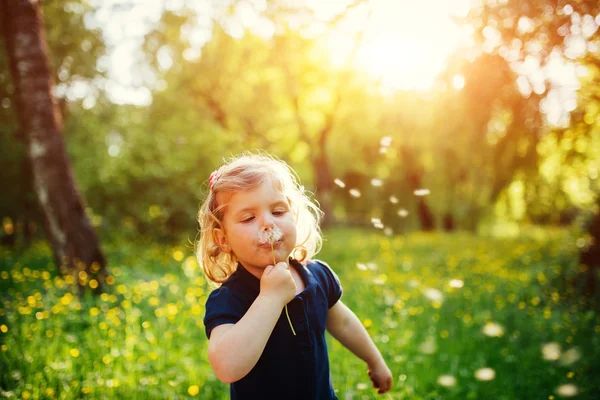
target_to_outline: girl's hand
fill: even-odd
[[[385,363],[381,363],[376,366],[368,370],[368,374],[370,378],[373,383],[374,388],[378,389],[378,394],[382,394],[387,392],[391,389],[392,385],[392,374],[390,370]]]
[[[261,277],[260,284],[260,294],[262,295],[269,296],[281,302],[281,308],[288,303],[294,298],[296,291],[296,285],[290,272],[288,264],[284,262],[279,262],[274,266],[270,265],[266,267]]]

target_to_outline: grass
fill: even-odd
[[[600,318],[595,311],[583,308],[577,290],[568,283],[578,271],[575,239],[567,232],[549,233],[534,238],[498,239],[460,234],[419,234],[389,238],[377,233],[354,230],[336,230],[325,233],[327,240],[319,257],[329,263],[338,274],[344,288],[343,301],[359,316],[386,358],[395,378],[392,392],[378,397],[370,386],[365,364],[328,336],[333,386],[341,399],[554,399],[576,391],[575,398],[600,398],[600,390],[595,379],[600,372]],[[72,278],[55,275],[48,247],[41,242],[18,254],[0,248],[0,398],[176,399],[181,398],[228,399],[228,387],[215,379],[206,358],[206,339],[203,327],[204,303],[210,290],[189,248],[139,243],[104,245],[111,266],[108,292],[99,297],[77,297]]]

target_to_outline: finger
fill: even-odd
[[[266,267],[263,274],[265,275],[269,275],[271,271],[275,268],[273,265],[270,265]]]
[[[287,269],[289,268],[287,263],[283,262],[278,262],[276,266],[279,267],[283,267],[281,268]]]

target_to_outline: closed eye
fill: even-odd
[[[281,216],[287,213],[287,210],[276,210],[272,211],[272,213],[274,216]]]
[[[251,217],[247,217],[241,220],[242,223],[247,223],[251,222],[254,218],[254,216],[249,216]]]

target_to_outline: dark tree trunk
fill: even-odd
[[[449,212],[446,212],[443,217],[443,229],[448,232],[451,232],[455,230],[455,223],[453,215]]]
[[[320,150],[319,155],[313,158],[312,161],[313,168],[316,179],[316,196],[321,210],[324,214],[321,223],[321,227],[327,227],[332,225],[335,221],[333,214],[332,199],[332,186],[333,178],[331,172],[327,155],[324,150]]]
[[[600,270],[600,212],[596,212],[587,227],[587,232],[591,238],[591,245],[580,253],[580,264],[587,266],[579,278],[583,281],[582,284],[583,294],[590,297],[598,296],[598,289],[599,279],[598,270]],[[600,206],[600,197],[597,202],[597,205]]]
[[[105,276],[105,259],[101,250],[97,236],[85,212],[83,202],[76,187],[67,156],[62,131],[62,121],[56,108],[51,90],[53,84],[49,64],[43,24],[39,2],[31,0],[0,0],[0,13],[9,64],[15,87],[15,100],[20,130],[24,136],[27,159],[30,164],[34,191],[39,202],[46,233],[53,249],[55,260],[63,273],[74,273],[83,269],[88,273],[89,279],[96,278],[99,284],[96,290],[99,291]]]
[[[406,176],[405,178],[409,186],[411,191],[422,189],[422,179],[424,172],[422,168],[418,163],[410,148],[406,146],[400,146],[400,153],[405,166]],[[424,197],[419,197],[417,201],[417,215],[419,219],[422,230],[427,231],[433,231],[435,228],[435,223],[433,214]]]

